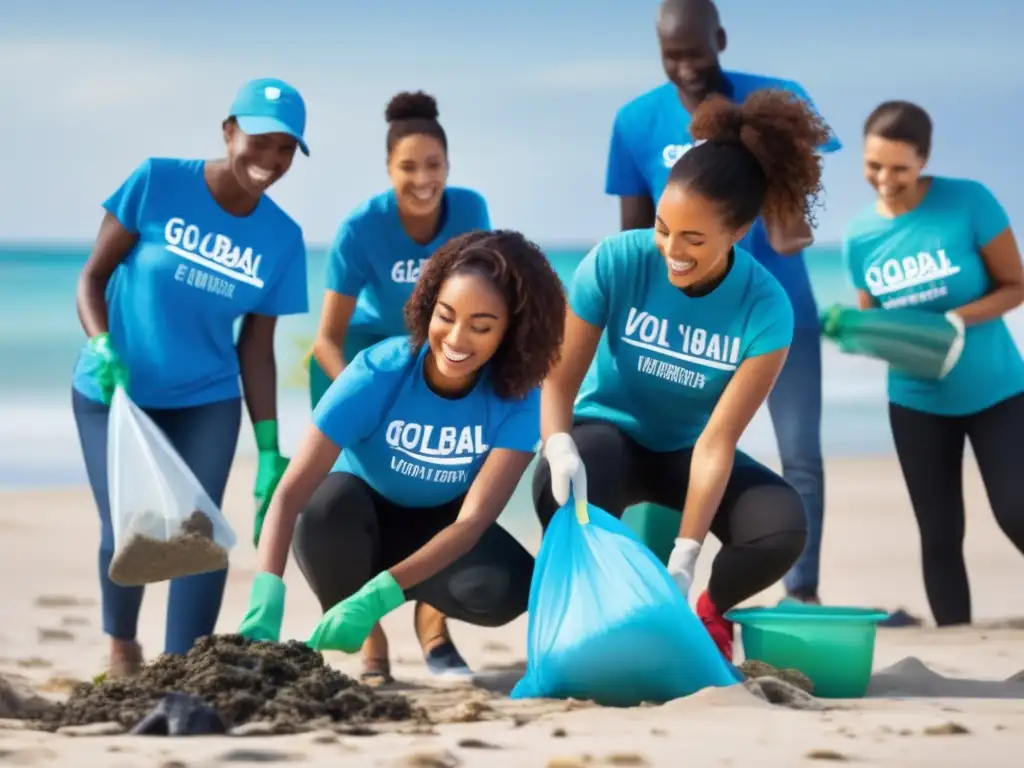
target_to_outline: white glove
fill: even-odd
[[[694,579],[695,566],[701,549],[701,544],[694,540],[686,538],[676,538],[674,547],[669,558],[667,569],[685,598],[687,598]]]
[[[571,491],[577,503],[586,505],[587,495],[587,483],[585,469],[571,435],[563,432],[552,435],[546,441],[543,450],[543,456],[548,462],[551,475],[551,484],[553,497],[560,506],[566,504]]]

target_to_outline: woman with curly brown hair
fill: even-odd
[[[617,516],[637,502],[651,502],[681,511],[680,529],[667,567],[684,594],[689,593],[697,557],[709,531],[724,545],[714,562],[709,587],[697,600],[696,611],[725,657],[732,658],[733,627],[723,613],[781,578],[801,554],[808,533],[801,496],[779,476],[736,449],[739,438],[770,392],[785,362],[794,329],[793,310],[782,287],[770,273],[737,245],[760,215],[775,227],[811,223],[811,209],[820,190],[821,162],[815,148],[828,138],[828,129],[805,102],[782,90],[763,90],[750,95],[741,106],[720,98],[707,99],[695,110],[689,132],[699,143],[675,164],[659,201],[654,229],[625,231],[605,239],[582,261],[572,280],[562,358],[545,383],[542,401],[543,456],[534,478],[535,508],[544,527],[571,493]],[[594,373],[583,380],[596,355]]]
[[[293,535],[296,560],[326,613],[309,643],[317,649],[356,652],[382,617],[409,599],[424,602],[452,618],[483,626],[504,626],[526,610],[534,559],[496,522],[531,460],[539,442],[539,386],[558,358],[566,306],[561,283],[542,252],[516,231],[471,232],[446,243],[429,259],[404,312],[411,336],[385,340],[357,354],[331,386],[314,411],[313,424],[285,474],[271,503],[258,552],[260,566],[241,633],[257,639],[279,638],[285,591],[282,576]]]

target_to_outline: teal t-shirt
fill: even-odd
[[[612,423],[650,451],[671,451],[692,447],[703,430],[724,389],[743,360],[790,346],[795,321],[792,307],[780,283],[746,251],[736,248],[730,270],[721,284],[705,296],[691,297],[669,283],[666,262],[656,247],[653,229],[627,231],[606,238],[581,261],[574,275],[569,294],[570,308],[582,320],[603,329],[595,362],[581,388],[574,412],[577,419],[595,419]]]
[[[914,210],[892,218],[880,215],[873,204],[861,212],[849,225],[843,242],[843,259],[855,288],[869,293],[880,308],[913,308],[941,314],[983,297],[994,287],[979,251],[1011,225],[1005,210],[985,186],[970,180],[935,177],[920,204]],[[889,398],[893,404],[928,413],[951,416],[973,414],[1024,391],[1024,362],[1003,318],[967,327],[963,352],[956,366],[941,380],[924,379],[889,368],[888,382]]]

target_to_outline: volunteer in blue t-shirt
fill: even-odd
[[[965,327],[964,349],[955,367],[941,380],[925,380],[890,368],[888,379],[890,427],[920,532],[924,578],[929,604],[939,627],[971,622],[971,604],[963,550],[965,519],[962,480],[965,441],[970,441],[996,521],[1020,552],[1024,553],[1024,506],[1020,487],[1021,453],[1018,446],[1024,433],[1024,362],[1003,317],[1024,302],[1024,267],[1006,211],[986,187],[976,181],[922,175],[931,150],[932,122],[921,107],[904,101],[884,102],[872,112],[865,124],[864,171],[879,198],[851,221],[843,241],[844,258],[862,307],[911,308],[944,314]]]
[[[301,228],[264,193],[290,169],[296,149],[309,154],[303,138],[307,112],[299,92],[281,80],[259,79],[243,86],[223,123],[226,157],[215,160],[146,159],[103,205],[106,211],[92,252],[81,274],[77,294],[78,313],[88,340],[73,373],[73,406],[88,474],[101,519],[100,565],[104,630],[111,638],[110,665],[112,674],[136,672],[143,658],[135,636],[143,588],[118,586],[107,577],[114,543],[107,485],[107,427],[110,399],[118,383],[165,433],[215,503],[220,504],[236,448],[243,390],[261,453],[257,492],[268,496],[287,463],[278,453],[274,337],[277,316],[307,312],[306,254]],[[197,637],[213,633],[227,576],[225,570],[172,581],[170,586],[165,646],[169,653],[186,653]],[[242,318],[241,328],[236,345],[235,321]]]
[[[318,334],[314,346],[313,405],[356,353],[385,338],[407,333],[402,312],[424,265],[434,251],[450,239],[467,231],[491,229],[485,199],[474,190],[446,185],[449,169],[447,135],[439,122],[436,100],[423,92],[401,92],[392,98],[384,112],[388,125],[386,140],[388,172],[394,187],[367,200],[348,215],[339,228],[327,257],[326,288]]]
[[[411,335],[384,340],[356,355],[315,408],[311,428],[283,478],[270,507],[258,553],[259,567],[241,634],[258,639],[279,638],[286,590],[281,578],[293,538],[296,560],[325,612],[310,641],[316,649],[354,652],[362,648],[365,666],[389,678],[389,661],[378,645],[365,642],[380,619],[409,599],[428,605],[448,616],[476,625],[500,627],[526,611],[534,559],[496,522],[533,456],[539,440],[539,386],[558,356],[566,308],[561,283],[542,252],[515,231],[467,233],[442,246],[425,266],[404,312]],[[454,653],[450,639],[418,635],[428,659]]]
[[[311,397],[314,407],[329,385],[358,352],[388,337],[407,334],[402,311],[426,262],[438,248],[455,236],[474,230],[490,230],[486,201],[474,190],[446,185],[449,170],[447,136],[439,121],[436,100],[423,92],[401,92],[392,98],[384,113],[389,126],[386,137],[387,165],[393,188],[364,202],[343,221],[328,254],[324,300],[311,366]],[[419,605],[415,614],[419,634],[448,638],[444,617],[427,605]],[[443,675],[465,675],[470,673],[460,654],[429,657],[431,671]],[[379,627],[371,638],[380,658],[387,658],[387,639]],[[377,677],[377,669],[366,669],[366,676]]]
[[[694,137],[689,128],[693,111],[710,94],[721,94],[740,104],[758,89],[784,89],[811,104],[810,98],[798,83],[773,77],[723,70],[718,60],[727,43],[715,5],[709,0],[665,0],[660,7],[657,28],[661,57],[668,82],[632,100],[618,111],[614,124],[607,163],[606,193],[620,197],[621,225],[623,230],[653,227],[655,217],[654,203],[659,199],[674,163],[693,146]],[[811,228],[803,220],[791,222],[792,229],[766,226],[766,219],[759,218],[740,245],[780,281],[793,306],[796,325],[788,360],[767,402],[777,439],[785,479],[800,493],[808,514],[808,542],[804,553],[784,581],[790,598],[817,603],[824,496],[823,466],[820,441],[821,411],[821,351],[818,312],[802,253],[813,241]],[[841,147],[834,135],[828,134],[818,150],[831,153]]]
[[[721,541],[707,590],[697,598],[696,611],[725,657],[732,658],[733,627],[723,613],[783,577],[805,545],[807,525],[800,496],[785,480],[736,449],[740,436],[770,392],[786,360],[793,333],[793,311],[779,282],[738,244],[761,212],[772,222],[787,225],[806,220],[819,188],[821,168],[815,149],[828,130],[803,101],[782,90],[764,90],[750,96],[741,107],[719,97],[706,100],[696,109],[689,131],[702,142],[676,162],[658,204],[654,229],[631,230],[605,239],[582,261],[572,280],[562,356],[544,384],[542,400],[543,461],[538,465],[533,488],[536,510],[544,527],[571,492],[620,517],[628,505],[649,501],[682,513],[668,568],[683,593],[688,595],[698,554],[709,531]]]

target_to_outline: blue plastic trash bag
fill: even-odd
[[[738,671],[725,660],[662,564],[623,522],[591,504],[574,515],[572,500],[555,514],[544,536],[536,562],[529,600],[527,670],[510,695],[514,698],[574,698],[611,706],[635,706],[642,702],[664,702],[712,686],[729,686],[742,679]]]

